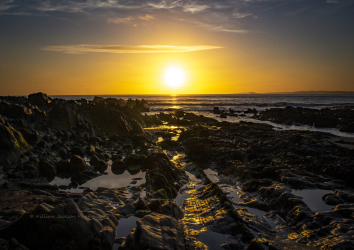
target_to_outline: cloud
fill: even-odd
[[[154,16],[147,14],[144,15],[146,16],[138,16],[137,18],[132,16],[130,16],[122,18],[116,18],[108,19],[107,22],[110,23],[118,24],[122,23],[126,23],[134,20],[139,19],[147,21],[155,19]],[[134,27],[137,27],[137,24],[134,24]]]
[[[245,13],[235,12],[231,15],[235,18],[242,18],[252,15],[251,13]]]
[[[193,21],[197,19],[199,22],[209,23],[203,27],[211,31],[220,32],[245,33],[250,32],[238,27],[246,27],[252,31],[253,25],[261,21],[255,21],[255,17],[259,17],[259,20],[265,20],[269,17],[273,18],[279,15],[288,14],[299,15],[311,17],[318,12],[327,15],[340,10],[349,11],[353,8],[354,0],[317,0],[313,1],[297,0],[0,0],[0,15],[43,15],[44,12],[46,16],[52,15],[59,19],[63,14],[65,18],[76,20],[83,18],[95,19],[101,21],[117,24],[134,22],[136,25],[140,25],[139,21],[148,21],[159,18],[160,21],[168,21],[169,18],[173,18]],[[212,15],[217,15],[223,18],[213,19]],[[302,11],[308,8],[308,11]]]
[[[147,14],[144,16],[139,16],[139,20],[140,19],[148,21],[154,19],[155,19],[154,16]]]
[[[4,2],[3,0],[1,4],[0,2],[0,11],[5,11],[13,7],[12,3],[13,3],[14,0],[4,0]]]
[[[183,8],[185,12],[192,12],[190,13],[200,12],[205,10],[209,8],[209,6],[207,5],[191,4],[186,4],[188,5],[184,5]]]
[[[164,53],[185,52],[189,52],[205,50],[219,49],[224,47],[216,46],[201,45],[191,46],[183,46],[161,45],[138,45],[134,46],[124,45],[67,45],[65,46],[48,46],[41,49],[41,50],[48,51],[60,52],[70,54],[82,54],[90,52],[97,52],[120,53]]]
[[[235,29],[227,28],[221,25],[215,25],[198,21],[194,21],[190,22],[192,23],[210,31],[221,32],[238,33],[249,33],[252,32],[247,30],[241,29]]]
[[[123,18],[108,19],[107,21],[108,23],[112,23],[116,24],[128,22],[133,20],[135,19],[131,16]]]

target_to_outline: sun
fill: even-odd
[[[185,79],[185,75],[184,71],[180,68],[175,66],[171,67],[169,67],[166,71],[164,77],[165,83],[172,87],[178,87],[182,85]]]

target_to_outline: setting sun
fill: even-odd
[[[164,79],[167,84],[172,87],[178,87],[182,85],[184,81],[185,77],[185,73],[184,72],[181,68],[177,67],[170,67],[170,69],[169,67],[165,73],[164,78]]]

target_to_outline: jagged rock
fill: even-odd
[[[41,161],[38,167],[40,176],[42,176],[46,177],[48,181],[50,181],[54,179],[57,173],[56,174],[56,170],[55,166],[47,161]]]
[[[136,206],[140,209],[146,209],[147,207],[153,212],[157,213],[171,216],[178,220],[183,218],[184,214],[181,209],[177,204],[175,201],[173,201],[166,199],[152,199],[150,203],[146,204],[142,201],[137,202]]]
[[[100,102],[106,100],[102,97],[95,96],[93,100],[93,102]]]
[[[128,168],[127,167],[125,163],[121,160],[117,160],[113,161],[111,168],[113,173],[119,172],[120,173],[122,169],[124,173],[124,171]]]
[[[85,157],[83,156],[85,155],[81,147],[80,146],[76,146],[71,149],[71,154],[73,155],[77,155],[81,157]]]
[[[82,171],[86,170],[88,166],[87,165],[85,161],[79,156],[77,155],[73,155],[70,160],[71,169],[70,167],[71,172],[76,173],[82,172]]]
[[[30,94],[28,97],[29,102],[39,107],[41,107],[47,105],[49,102],[48,96],[45,94],[41,92],[37,92],[39,93]]]
[[[63,161],[59,161],[55,163],[57,171],[57,174],[67,174],[71,172],[71,163],[67,160],[61,160]]]
[[[64,147],[60,147],[58,151],[59,155],[62,159],[66,159],[68,156],[68,152],[66,148]]]
[[[137,227],[132,233],[128,235],[126,241],[121,245],[120,249],[124,250],[137,249],[169,249],[180,250],[185,249],[185,243],[183,231],[183,226],[178,221],[171,217],[166,215],[159,214],[153,213],[154,214],[147,215],[137,221]]]
[[[214,107],[213,109],[213,113],[216,114],[221,114],[221,110],[220,112],[219,107]]]
[[[257,111],[254,107],[254,109],[249,108],[243,112],[246,114],[247,113],[251,113],[256,114],[257,112]]]
[[[251,241],[249,245],[244,249],[246,250],[263,250],[265,249],[262,244],[255,239]]]
[[[22,128],[24,124],[22,119],[27,120],[31,120],[29,119],[29,115],[33,114],[32,110],[22,105],[5,102],[0,102],[0,115],[10,118],[16,119],[20,119],[18,120],[17,121],[23,125],[21,126]]]
[[[29,144],[33,145],[37,144],[37,143],[40,139],[40,134],[36,131],[32,129],[30,130],[22,129],[18,130],[20,131],[24,138]]]
[[[91,155],[90,161],[90,165],[94,167],[95,170],[101,172],[99,173],[103,173],[106,170],[108,166],[107,162],[104,161],[100,159],[95,155],[93,155],[92,157]]]
[[[101,135],[106,134],[129,134],[132,129],[130,123],[133,117],[133,116],[128,118],[119,108],[115,107],[108,106],[107,104],[100,102],[93,106],[86,106],[80,107],[78,111],[81,117],[89,122],[93,124],[96,132]]]
[[[75,128],[76,127],[82,122],[80,117],[71,106],[69,103],[57,103],[53,105],[52,109],[49,113],[49,124],[52,128],[60,130],[69,129]]]
[[[31,249],[112,249],[115,237],[115,229],[118,222],[113,215],[107,214],[101,210],[100,214],[93,218],[86,216],[72,199],[67,199],[65,204],[54,207],[45,203],[38,205],[33,212],[24,214],[21,218],[8,226],[0,230],[0,237],[7,239],[14,237]],[[89,197],[84,200],[89,204],[93,202]]]
[[[345,201],[339,196],[332,194],[325,194],[323,198],[324,202],[328,205],[336,205],[345,203]]]
[[[123,215],[125,216],[130,215],[134,213],[136,209],[134,205],[130,203],[126,204],[125,206],[121,207],[120,207],[117,209],[118,213]]]
[[[0,164],[12,162],[17,160],[21,153],[26,152],[29,148],[29,146],[26,141],[23,137],[21,133],[14,129],[11,125],[7,124],[0,124]]]
[[[143,128],[142,128],[141,124],[134,119],[131,120],[132,131],[131,129],[132,134],[143,134],[145,133]]]

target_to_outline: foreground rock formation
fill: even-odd
[[[276,131],[269,125],[243,122],[237,123],[218,122],[213,119],[182,112],[173,114],[141,115],[148,109],[145,101],[94,97],[93,101],[82,100],[68,101],[50,98],[41,92],[26,97],[0,97],[0,104],[0,249],[234,249],[354,249],[354,185],[354,150],[349,142],[324,133],[301,131]],[[272,116],[291,111],[287,108],[278,112],[271,110]]]

